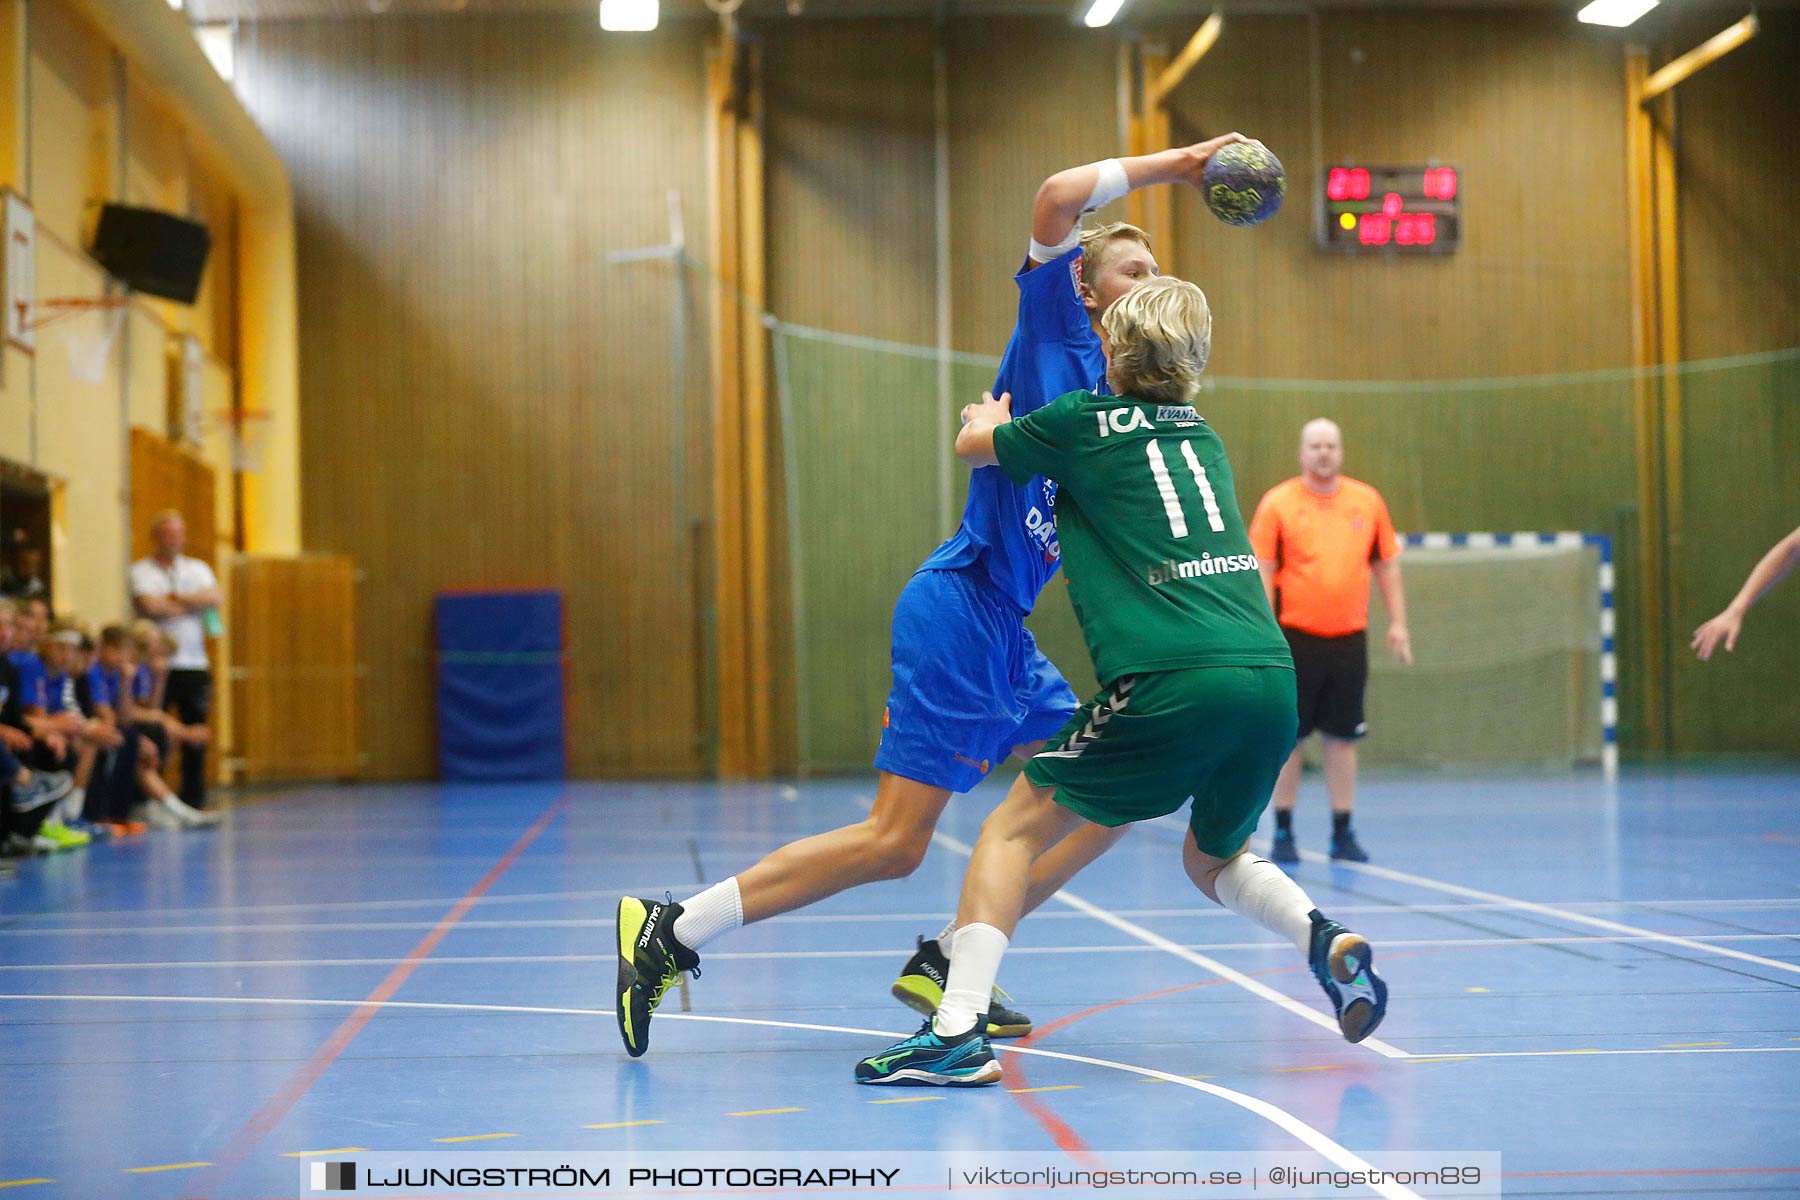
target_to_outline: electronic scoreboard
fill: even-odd
[[[1377,166],[1343,165],[1330,168],[1325,177],[1323,247],[1328,250],[1357,254],[1441,254],[1453,252],[1461,238],[1459,173],[1453,166]]]

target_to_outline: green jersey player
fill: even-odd
[[[942,1004],[917,1035],[857,1064],[860,1083],[973,1086],[1001,1078],[982,1021],[1008,940],[1022,915],[1031,866],[1038,856],[1086,822],[1111,828],[1172,813],[1193,801],[1182,862],[1193,883],[1210,898],[1293,942],[1330,998],[1343,1036],[1361,1042],[1385,1016],[1387,994],[1366,940],[1323,916],[1297,884],[1246,847],[1295,739],[1297,708],[1291,655],[1267,603],[1222,442],[1191,406],[1210,347],[1211,319],[1205,296],[1193,283],[1165,278],[1144,284],[1116,302],[1103,319],[1113,397],[1077,390],[1015,421],[1007,395],[968,407],[956,451],[970,465],[998,464],[1015,480],[1041,474],[1057,481],[1056,516],[1073,604],[1103,689],[1032,760],[984,828],[966,873]]]

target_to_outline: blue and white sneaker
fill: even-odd
[[[1351,1043],[1361,1042],[1379,1026],[1387,1011],[1388,987],[1372,967],[1372,949],[1366,939],[1327,919],[1316,909],[1309,914],[1313,927],[1309,959],[1312,972],[1332,1002],[1342,1035]]]
[[[881,1085],[972,1087],[995,1083],[1002,1077],[1002,1070],[991,1049],[981,1020],[967,1033],[949,1038],[940,1037],[934,1030],[932,1020],[927,1020],[916,1034],[857,1064],[855,1075],[858,1083]]]

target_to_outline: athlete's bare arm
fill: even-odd
[[[1055,246],[1063,242],[1084,212],[1096,206],[1089,205],[1100,179],[1100,164],[1089,163],[1060,171],[1047,178],[1040,187],[1033,206],[1032,239],[1044,246]],[[1198,184],[1207,159],[1224,145],[1249,140],[1239,133],[1233,132],[1209,140],[1148,155],[1120,158],[1129,191],[1157,184],[1184,183]],[[1034,258],[1027,258],[1027,268],[1042,264]]]
[[[994,449],[994,430],[1000,425],[1010,422],[1011,394],[1005,392],[998,400],[989,392],[984,392],[982,402],[968,405],[962,410],[963,426],[958,435],[955,448],[959,458],[972,467],[996,466],[998,461]]]
[[[1732,602],[1720,613],[1700,626],[1695,632],[1691,645],[1701,661],[1708,661],[1722,639],[1727,651],[1733,651],[1744,618],[1750,608],[1800,562],[1800,528],[1797,528],[1771,548],[1756,565]]]

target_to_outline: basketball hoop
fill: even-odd
[[[130,296],[103,296],[99,297],[65,297],[45,299],[27,307],[21,301],[20,318],[25,330],[32,334],[47,326],[93,313],[98,315],[98,321],[87,324],[93,328],[71,329],[64,335],[71,375],[78,381],[93,384],[104,383],[107,363],[124,323]]]
[[[33,303],[22,300],[16,301],[19,311],[20,323],[24,329],[34,331],[90,311],[125,309],[131,301],[128,296],[104,297],[63,297],[46,299]]]
[[[230,462],[233,472],[259,474],[263,468],[273,414],[265,410],[244,409],[240,410],[217,410],[209,414],[209,421],[213,428],[224,428],[230,433]]]

